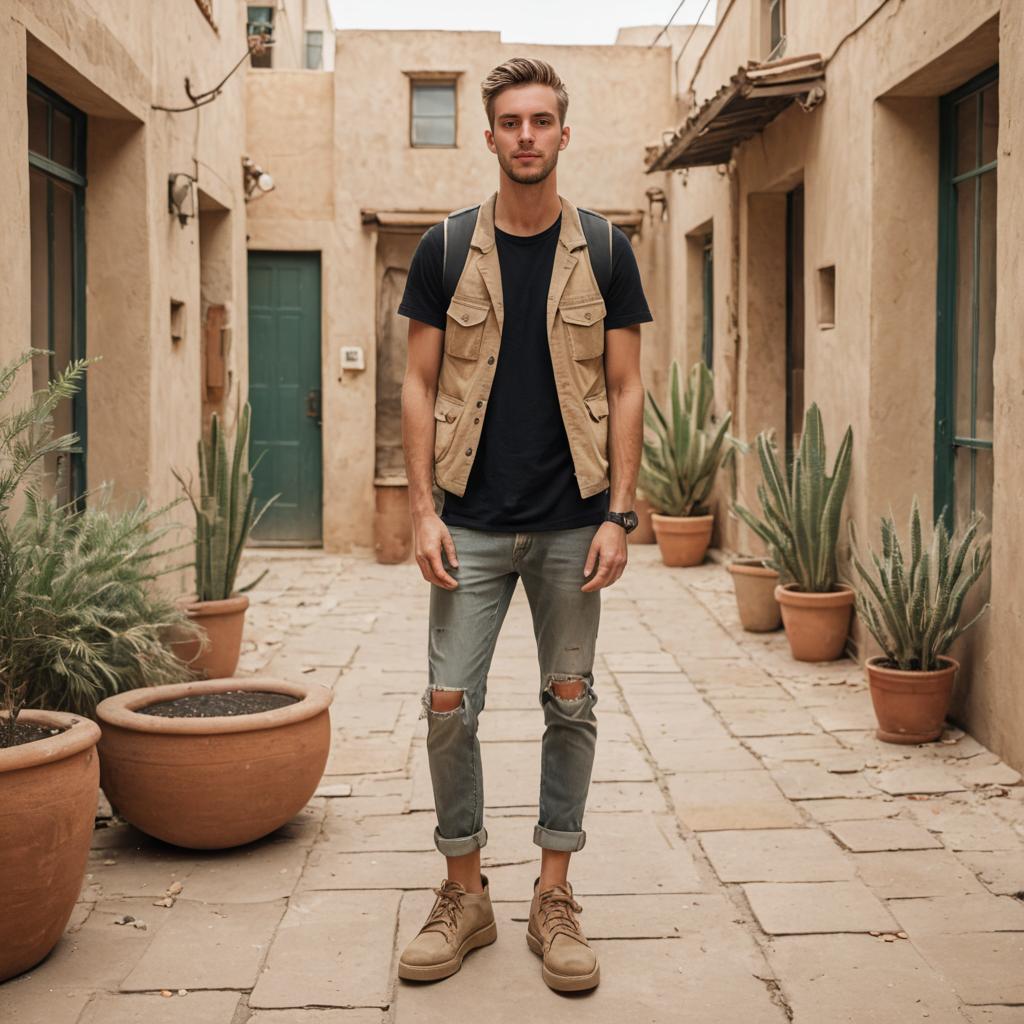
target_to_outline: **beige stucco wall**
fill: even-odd
[[[219,270],[207,279],[210,300],[226,304],[237,345],[228,358],[233,382],[223,405],[233,413],[235,396],[247,389],[236,339],[245,340],[245,224],[240,159],[244,148],[244,75],[233,77],[216,101],[193,112],[173,114],[152,110],[152,105],[187,106],[183,80],[187,76],[197,90],[213,86],[245,50],[244,7],[220,4],[216,32],[191,0],[173,0],[173,10],[112,0],[55,0],[46,4],[10,0],[0,15],[0,40],[5,56],[0,81],[0,180],[0,215],[11,230],[1,245],[0,321],[6,326],[0,345],[6,360],[28,345],[29,260],[26,74],[37,78],[87,115],[85,220],[87,356],[103,356],[87,373],[88,487],[113,480],[115,505],[126,506],[145,494],[154,508],[181,493],[170,467],[194,476],[203,409],[199,220],[193,217],[183,228],[167,211],[167,175],[181,171],[197,178],[204,204],[224,210],[222,225],[231,242],[219,246]],[[186,328],[184,340],[171,344],[170,299],[185,302]],[[192,582],[184,571],[164,580],[169,589],[186,589]],[[171,516],[191,528],[192,512],[184,503]],[[28,397],[28,373],[21,382],[21,398]],[[176,32],[165,31],[171,14]],[[188,560],[187,550],[174,561]]]
[[[934,434],[939,97],[998,61],[1005,70],[1019,62],[1024,40],[1021,12],[1005,4],[1000,26],[997,0],[965,5],[946,0],[927,5],[901,5],[867,20],[874,5],[823,5],[790,0],[786,56],[816,52],[828,58],[825,101],[809,114],[792,105],[761,133],[735,149],[730,166],[688,169],[668,175],[673,261],[685,268],[688,234],[714,224],[716,393],[735,410],[737,433],[749,441],[762,428],[784,429],[784,317],[785,193],[801,182],[805,191],[804,294],[806,363],[805,398],[822,406],[832,453],[847,423],[854,427],[854,466],[847,507],[863,538],[877,541],[878,517],[891,510],[903,524],[915,493],[927,514],[932,506]],[[954,712],[984,741],[1017,766],[1024,765],[1024,701],[1013,682],[1012,653],[1024,640],[1023,610],[1013,568],[1023,534],[1009,495],[1019,490],[1023,366],[1013,324],[1019,323],[1022,192],[1017,123],[1010,112],[1021,86],[1005,73],[1000,80],[998,292],[996,359],[996,478],[990,615],[955,651],[966,667]],[[696,69],[692,95],[702,104],[758,49],[757,3],[735,0]],[[700,277],[676,272],[669,301],[685,324],[699,323]],[[818,327],[818,267],[836,266],[836,320],[834,328]],[[718,541],[729,550],[759,550],[748,531],[721,515]],[[759,471],[754,458],[743,460],[741,495],[752,504]],[[859,628],[854,641],[862,657],[875,650]],[[698,354],[692,342],[675,350],[689,361]]]
[[[647,210],[643,149],[673,117],[668,51],[637,46],[593,47],[522,47],[502,44],[494,32],[338,32],[336,62],[346,73],[330,76],[309,72],[253,71],[248,79],[250,153],[278,180],[275,191],[249,206],[249,246],[258,249],[313,249],[321,251],[324,282],[323,371],[324,545],[333,550],[372,543],[373,519],[377,229],[361,224],[361,211],[446,211],[479,201],[498,186],[497,164],[482,139],[486,123],[478,85],[490,68],[517,53],[528,52],[553,62],[571,93],[568,120],[574,135],[559,164],[559,190],[578,204],[611,210]],[[457,149],[413,149],[409,144],[409,71],[459,71]],[[653,228],[646,218],[636,244],[658,327],[644,330],[645,349],[665,326],[651,257]],[[342,345],[361,345],[366,353],[366,370],[339,377],[339,353]],[[642,109],[633,100],[638,94],[648,98]],[[619,156],[609,160],[609,145]]]

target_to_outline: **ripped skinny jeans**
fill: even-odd
[[[447,856],[461,856],[485,845],[483,777],[477,727],[485,701],[487,678],[498,635],[518,582],[522,578],[532,615],[540,672],[539,700],[544,712],[538,822],[533,833],[535,845],[564,852],[582,850],[586,837],[582,824],[595,751],[597,730],[592,672],[601,606],[600,591],[581,593],[584,564],[597,526],[529,533],[495,533],[455,526],[450,528],[460,567],[445,566],[460,585],[453,591],[431,586],[429,636],[429,686],[423,698],[423,716],[428,719],[427,748],[438,823],[433,837],[438,851]],[[433,711],[430,698],[434,689],[462,692],[460,705],[449,712]],[[558,697],[552,683],[583,681],[582,696],[569,699]]]

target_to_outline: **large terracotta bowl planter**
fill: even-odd
[[[93,721],[67,713],[24,710],[18,721],[65,730],[53,736],[0,750],[0,982],[32,968],[49,954],[63,933],[79,895],[90,848],[97,806],[99,769],[96,747],[101,732]]]
[[[866,666],[871,696],[879,726],[876,734],[882,741],[899,744],[915,744],[933,741],[941,736],[951,699],[956,674],[960,666],[956,660],[948,657],[941,658],[944,668],[929,672],[907,671],[886,667],[884,656],[868,659]]]
[[[192,669],[199,672],[208,679],[230,677],[235,671],[239,662],[244,625],[245,613],[249,605],[249,597],[235,594],[226,599],[209,601],[197,601],[192,598],[184,598],[179,603],[191,619],[203,627],[208,641],[204,646],[201,639],[173,642],[171,646],[174,653]]]
[[[99,746],[102,788],[119,814],[141,831],[172,844],[193,849],[228,848],[256,840],[285,824],[303,808],[319,784],[329,753],[331,733],[328,710],[333,694],[326,687],[265,677],[235,677],[136,689],[107,698],[96,707],[103,731]],[[183,697],[239,690],[285,694],[298,698],[298,703],[257,713],[203,718],[161,717],[139,713],[146,706]]]
[[[683,567],[701,565],[710,544],[714,515],[682,517],[668,516],[652,512],[652,524],[664,564],[668,566]]]
[[[838,585],[836,590],[822,594],[798,591],[795,584],[776,586],[775,597],[781,607],[783,623],[793,658],[799,661],[815,662],[834,661],[843,655],[855,600],[855,590],[844,584]]]
[[[735,594],[741,623],[744,629],[751,632],[769,632],[778,629],[782,623],[780,606],[775,597],[775,589],[779,581],[779,573],[765,565],[761,558],[734,559],[727,567],[733,579]]]

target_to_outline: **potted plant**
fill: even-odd
[[[89,360],[76,361],[35,395],[28,407],[0,416],[0,699],[0,785],[4,803],[0,831],[0,981],[26,970],[43,959],[60,939],[80,892],[97,806],[99,770],[96,746],[101,731],[89,717],[98,699],[118,689],[145,685],[153,679],[182,679],[188,673],[167,648],[162,631],[167,625],[188,627],[188,619],[170,601],[148,593],[147,584],[153,578],[151,546],[163,535],[139,509],[115,519],[100,509],[81,510],[43,499],[32,485],[25,490],[22,510],[16,518],[10,510],[20,485],[36,474],[45,454],[66,453],[78,442],[74,433],[52,439],[52,411],[60,401],[72,396]],[[33,350],[0,372],[0,401],[5,399],[21,366],[41,350]]]
[[[651,393],[647,392],[644,419],[651,436],[644,439],[639,483],[652,506],[652,523],[664,564],[671,566],[692,566],[702,563],[711,539],[713,518],[707,502],[720,468],[733,462],[738,442],[727,434],[732,412],[726,412],[717,426],[710,424],[713,393],[713,374],[703,362],[695,363],[688,376],[685,393],[680,395],[680,368],[673,360],[670,378],[670,410],[667,418]]]
[[[175,653],[196,672],[210,678],[230,677],[236,669],[240,654],[245,615],[249,602],[246,593],[262,581],[267,569],[244,587],[235,587],[236,576],[243,549],[252,530],[279,494],[271,497],[256,515],[252,474],[261,459],[249,467],[248,460],[251,410],[247,401],[239,415],[232,459],[228,460],[226,439],[217,414],[212,415],[208,441],[201,438],[197,444],[200,476],[200,492],[198,498],[176,470],[172,470],[192,504],[196,519],[195,542],[195,594],[187,596],[182,603],[189,617],[202,625],[206,640],[183,640],[174,645]]]
[[[960,623],[965,599],[990,562],[991,541],[975,543],[982,518],[973,515],[958,540],[949,536],[941,515],[937,520],[928,549],[923,543],[920,510],[915,496],[910,517],[910,562],[907,566],[892,516],[881,518],[882,553],[869,552],[873,569],[868,569],[858,555],[855,530],[851,521],[850,530],[853,563],[863,586],[857,589],[856,604],[858,615],[884,653],[866,661],[870,692],[879,726],[876,736],[889,743],[913,744],[935,740],[941,735],[959,663],[946,654],[956,639],[972,626],[988,608],[987,603],[969,623]]]
[[[781,577],[765,558],[738,556],[730,561],[727,568],[732,577],[739,616],[743,629],[750,632],[770,632],[778,629],[782,623],[780,606],[775,596],[775,591]]]
[[[827,472],[823,422],[819,408],[813,403],[806,413],[800,446],[787,475],[781,470],[772,438],[763,431],[755,443],[764,477],[757,491],[762,510],[762,519],[737,503],[734,510],[769,548],[768,564],[781,575],[774,594],[781,607],[783,623],[794,659],[802,661],[830,661],[842,656],[849,628],[855,596],[852,587],[838,582],[836,549],[842,509],[851,474],[852,428],[846,427],[830,476]]]

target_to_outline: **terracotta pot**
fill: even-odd
[[[405,562],[411,557],[413,546],[413,532],[408,497],[408,488],[404,481],[400,482],[377,481],[375,487],[374,543],[377,562],[383,564],[396,564]]]
[[[224,600],[198,601],[186,597],[179,602],[190,618],[196,621],[203,627],[209,643],[201,648],[201,640],[174,641],[171,645],[173,652],[194,670],[201,671],[207,679],[230,677],[235,671],[239,661],[244,625],[245,613],[249,605],[249,597],[235,594]]]
[[[635,530],[626,536],[630,544],[655,544],[655,536],[652,521],[652,511],[650,503],[646,498],[637,497],[634,504],[638,519],[638,524]]]
[[[331,733],[328,710],[333,694],[326,687],[266,677],[236,677],[136,689],[107,698],[96,707],[103,729],[99,746],[102,788],[119,814],[143,832],[175,845],[196,849],[228,848],[256,840],[285,824],[303,808],[320,782],[329,752]],[[190,695],[222,692],[228,690],[270,691],[299,697],[299,703],[253,714],[200,718],[176,718],[139,714],[141,707]]]
[[[741,623],[744,629],[751,632],[766,632],[777,630],[781,625],[781,609],[775,597],[775,589],[780,578],[776,571],[765,566],[761,558],[735,559],[727,567],[733,578],[735,594]]]
[[[664,564],[668,566],[695,566],[702,563],[710,542],[713,524],[713,515],[682,517],[667,516],[657,513],[652,513],[652,523]]]
[[[820,662],[835,660],[842,656],[849,630],[856,592],[850,587],[841,583],[835,591],[824,593],[810,593],[797,590],[795,583],[775,587],[775,597],[781,607],[782,618],[792,655],[797,661]]]
[[[94,721],[67,713],[25,710],[18,716],[21,722],[50,727],[65,727],[65,731],[54,736],[0,750],[0,970],[0,982],[33,967],[49,954],[63,933],[79,896],[91,842],[98,799],[99,763],[95,748],[101,732]]]
[[[866,666],[871,696],[879,726],[876,736],[886,742],[900,744],[915,744],[933,741],[941,737],[959,663],[950,657],[941,658],[944,668],[927,672],[892,669],[883,666],[884,656],[868,659]]]

